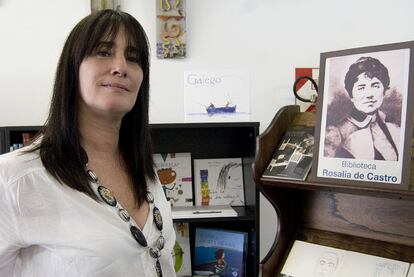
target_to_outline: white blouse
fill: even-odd
[[[130,232],[128,224],[119,217],[117,209],[102,202],[97,202],[85,194],[61,184],[46,171],[37,152],[26,154],[19,150],[0,156],[0,277],[14,276],[55,277],[59,276],[88,277],[97,276],[101,277],[110,276],[156,276],[154,259],[150,255],[148,250],[137,243]],[[172,224],[171,210],[159,181],[148,185],[155,199],[155,204],[161,212],[164,224],[162,233],[165,238],[165,246],[161,253],[160,262],[164,277],[175,276],[173,261],[171,253],[175,242],[175,234]],[[159,232],[154,223],[151,210],[142,231],[150,247],[154,246],[159,236]]]

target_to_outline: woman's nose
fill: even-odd
[[[125,78],[127,75],[127,62],[125,58],[126,57],[122,57],[118,56],[114,58],[113,67],[111,71],[111,73],[112,75],[121,77]]]

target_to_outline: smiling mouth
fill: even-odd
[[[113,83],[109,83],[111,84],[103,84],[103,87],[113,88],[117,88],[128,92],[129,91],[126,86],[119,84]]]

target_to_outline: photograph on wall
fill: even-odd
[[[412,128],[412,105],[408,105],[413,102],[413,42],[400,43],[360,48],[325,53],[321,54],[321,70],[315,134],[314,165],[312,171],[312,178],[317,181],[339,182],[343,184],[383,187],[399,189],[407,189],[410,169]]]
[[[167,199],[171,204],[173,206],[192,206],[193,204],[192,176],[191,171],[191,153],[155,153],[153,156],[157,172],[157,174]]]
[[[202,276],[234,276],[241,277],[246,276],[246,271],[247,245],[248,236],[247,232],[243,232],[218,229],[200,228],[196,228],[195,240],[194,267],[194,274]]]
[[[248,70],[240,69],[236,70],[217,70],[195,71],[184,71],[184,110],[186,122],[242,122],[250,120],[250,105],[249,74]]]
[[[195,205],[209,206],[220,205],[243,206],[245,202],[244,193],[243,173],[242,158],[224,158],[220,159],[194,159],[194,181],[195,201]]]

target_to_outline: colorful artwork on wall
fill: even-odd
[[[91,0],[91,12],[96,12],[101,10],[108,9],[119,10],[120,8],[119,0]]]
[[[157,4],[156,8],[157,18],[157,57],[163,59],[186,58],[186,21],[185,0],[157,0]]]

